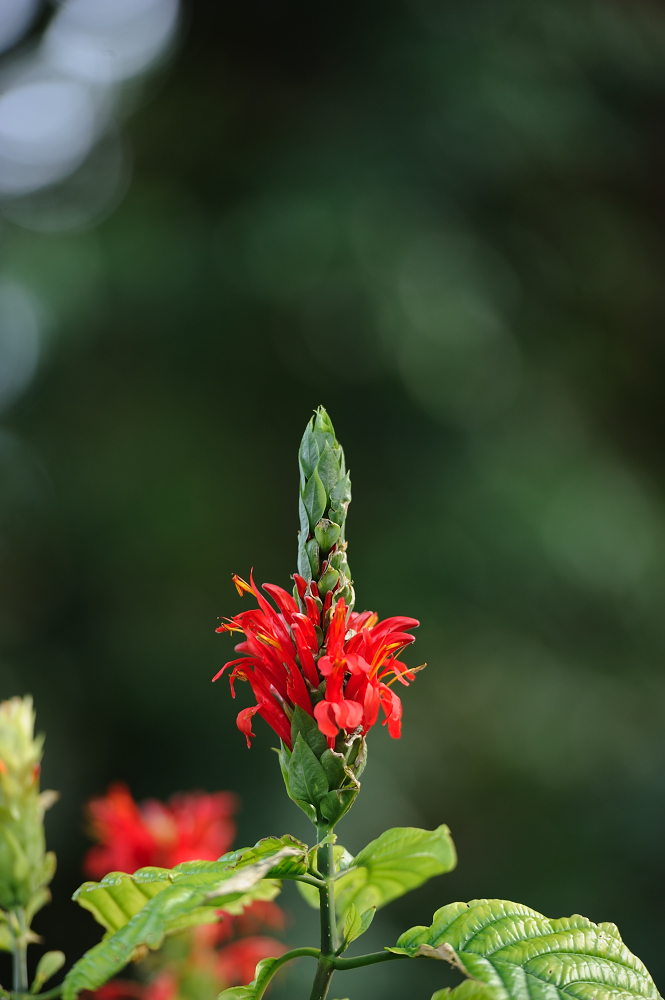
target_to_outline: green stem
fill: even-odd
[[[408,956],[385,951],[382,952],[372,953],[354,958],[336,958],[334,962],[334,968],[338,970],[348,970],[389,961],[407,958]]]
[[[257,991],[254,996],[254,1000],[261,1000],[272,978],[281,966],[293,959],[300,957],[314,957],[318,959],[320,955],[319,949],[306,947],[302,947],[287,952],[275,960],[265,981]],[[44,1000],[45,995],[40,995],[39,1000]]]
[[[329,834],[331,829],[321,825],[318,829],[318,841],[321,845],[317,853],[317,868],[322,877],[323,885],[319,886],[321,945],[320,954],[315,977],[309,1000],[325,1000],[335,967],[336,933],[336,923],[334,901],[334,858],[332,842],[321,844]]]
[[[13,1000],[40,1000],[54,1000],[62,995],[62,983],[60,985],[49,990],[38,994],[26,993],[18,993],[12,992],[7,995]]]
[[[14,937],[12,953],[13,957],[13,993],[26,993],[28,989],[27,956],[27,930],[25,918],[25,911],[23,907],[18,907],[12,911],[17,925],[12,927]]]

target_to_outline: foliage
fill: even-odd
[[[259,960],[252,982],[224,989],[219,1000],[261,1000],[278,968],[300,956],[317,959],[310,1000],[326,1000],[334,972],[380,963],[422,958],[447,961],[468,978],[449,994],[459,1000],[522,1000],[529,996],[661,1000],[647,969],[625,946],[614,924],[594,924],[583,916],[552,920],[521,904],[485,899],[445,905],[435,913],[432,925],[412,928],[383,951],[344,958],[346,950],[370,928],[376,909],[454,868],[457,854],[447,825],[430,831],[405,826],[386,831],[353,857],[337,841],[335,827],[358,795],[367,754],[366,738],[383,707],[391,736],[400,737],[401,705],[390,685],[414,679],[414,673],[396,659],[410,641],[415,619],[397,616],[380,622],[374,613],[352,611],[343,527],[347,508],[337,506],[337,485],[346,476],[343,455],[325,410],[320,406],[300,448],[301,503],[316,545],[302,523],[299,552],[311,560],[309,576],[294,574],[294,597],[277,586],[263,585],[276,606],[271,605],[253,583],[233,576],[239,594],[252,593],[259,606],[227,620],[217,631],[241,633],[240,658],[230,663],[230,681],[249,680],[257,705],[240,713],[237,724],[250,742],[252,715],[259,713],[281,737],[279,763],[287,792],[316,827],[316,844],[311,848],[289,834],[261,839],[255,846],[227,852],[215,860],[186,860],[169,868],[151,864],[130,873],[113,871],[98,882],[84,882],[73,898],[105,928],[104,938],[73,965],[56,991],[65,1000],[75,1000],[83,990],[99,990],[129,962],[161,948],[167,938],[185,930],[217,923],[222,912],[238,915],[255,903],[269,901],[280,891],[282,879],[296,880],[309,902],[319,906],[320,948],[300,948]],[[112,831],[121,816],[130,846],[158,845],[147,814],[134,806],[126,790],[117,788],[91,810],[97,836],[113,851]],[[329,543],[328,559],[340,544],[344,568],[319,589],[329,570],[315,561]],[[59,953],[46,953],[37,972],[35,992],[63,963]],[[13,1000],[26,991],[24,949],[13,948],[17,978]],[[172,847],[182,832],[175,807],[169,817]],[[33,756],[31,720],[23,712],[24,745]],[[209,846],[208,825],[194,825]],[[34,795],[34,769],[23,789]],[[25,924],[25,908],[15,912]]]
[[[438,958],[449,962],[470,978],[450,993],[446,991],[436,994],[437,1000],[449,995],[460,1000],[477,995],[478,1000],[506,1000],[519,996],[547,995],[564,999],[571,997],[608,999],[614,997],[658,999],[659,995],[654,982],[641,961],[632,954],[623,942],[615,925],[611,923],[595,924],[581,916],[551,920],[523,905],[505,901],[480,899],[465,903],[448,904],[436,912],[431,927],[414,927],[401,936],[392,952],[415,958],[421,957]]]

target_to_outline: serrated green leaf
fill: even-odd
[[[340,479],[340,471],[338,457],[327,442],[321,452],[317,467],[317,471],[324,486],[328,498]]]
[[[288,767],[289,771],[289,782],[291,797],[316,806],[328,792],[329,788],[325,772],[312,750],[299,733],[295,742]]]
[[[470,978],[470,983],[455,988],[450,995],[441,990],[434,997],[455,996],[455,1000],[522,1000],[526,997],[560,1000],[629,1000],[633,998],[660,1000],[656,986],[644,965],[624,944],[615,925],[608,923],[595,924],[580,915],[552,920],[524,905],[496,899],[481,899],[446,905],[436,912],[431,927],[415,927],[401,935],[396,947],[388,950],[411,957],[430,957],[448,961]]]
[[[307,872],[307,859],[309,848],[299,840],[288,834],[281,837],[267,837],[260,840],[252,847],[228,852],[215,862],[199,861],[184,862],[171,870],[174,880],[183,875],[199,874],[208,875],[220,874],[232,867],[237,870],[264,860],[270,860],[272,865],[266,877],[271,878],[293,878]]]
[[[247,906],[259,894],[265,899],[265,888],[261,883],[282,874],[289,878],[307,870],[307,847],[288,835],[282,838],[266,838],[252,848],[229,853],[217,862],[187,862],[171,870],[141,869],[133,876],[116,873],[99,884],[87,883],[75,895],[82,906],[102,887],[121,911],[116,898],[135,904],[139,897],[126,890],[130,883],[139,890],[157,891],[125,924],[84,955],[66,975],[63,986],[63,1000],[73,1000],[82,989],[95,990],[122,969],[139,947],[159,948],[165,936],[197,923],[208,922],[215,911],[242,903]],[[113,892],[119,888],[126,894],[113,898]],[[277,892],[280,884],[273,882],[273,887]],[[110,919],[105,908],[104,919]]]
[[[33,994],[39,992],[44,983],[54,975],[62,968],[66,961],[64,952],[56,950],[44,953],[39,960],[30,992]]]
[[[309,529],[313,531],[317,523],[323,515],[326,507],[327,499],[325,488],[316,470],[315,470],[302,491],[302,500],[308,517]]]
[[[108,932],[113,933],[121,928],[155,896],[171,884],[169,869],[152,869],[162,873],[162,877],[151,880],[141,878],[147,869],[140,869],[132,875],[113,871],[100,882],[86,882],[76,890],[73,899],[83,908],[91,912],[96,921],[102,925]]]
[[[474,980],[467,979],[457,986],[453,988],[448,987],[444,989],[437,991],[432,996],[431,1000],[495,1000],[495,995],[492,987]]]
[[[447,826],[441,825],[434,832],[408,827],[388,830],[365,847],[351,862],[351,871],[336,882],[335,890],[336,908],[340,918],[344,916],[352,903],[362,912],[373,906],[381,907],[407,892],[416,888],[432,877],[451,871],[455,866],[457,860],[454,845]]]

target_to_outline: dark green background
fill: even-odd
[[[37,379],[5,417],[0,444],[1,696],[32,692],[47,740],[43,778],[63,794],[48,820],[48,836],[60,859],[55,901],[36,926],[72,959],[98,938],[95,926],[67,900],[81,878],[82,804],[119,777],[141,798],[191,787],[236,789],[244,799],[238,843],[289,830],[309,838],[306,821],[283,795],[270,732],[259,720],[251,752],[233,722],[248,693],[231,702],[225,683],[209,684],[233,645],[213,632],[219,616],[242,608],[229,577],[235,571],[286,586],[296,557],[298,441],[312,408],[323,402],[346,449],[355,491],[347,528],[359,609],[417,616],[423,623],[407,661],[429,665],[405,695],[404,739],[373,731],[363,794],[339,832],[353,851],[388,825],[449,823],[461,856],[457,871],[393,905],[371,933],[378,948],[449,900],[494,895],[522,901],[552,916],[581,912],[595,920],[613,920],[662,986],[665,981],[665,735],[665,505],[663,453],[665,346],[665,8],[648,0],[413,0],[313,5],[296,0],[199,3],[189,6],[179,51],[128,125],[135,156],[132,184],[120,206],[94,230],[46,236],[6,223],[0,252],[5,270],[29,284],[49,313],[52,332]],[[403,964],[334,981],[332,995],[401,1000],[454,981],[443,969]],[[290,894],[293,940],[315,941],[315,921]],[[279,995],[305,995],[310,969],[303,964]]]

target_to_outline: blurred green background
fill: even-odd
[[[347,453],[354,489],[347,532],[359,606],[423,621],[407,662],[429,664],[405,695],[403,739],[373,731],[364,791],[339,833],[353,852],[388,825],[450,825],[461,857],[457,870],[390,907],[371,933],[378,948],[449,900],[491,895],[518,900],[556,917],[576,912],[614,922],[663,989],[665,917],[665,476],[663,443],[665,352],[665,4],[650,0],[400,0],[328,6],[293,0],[194,1],[186,9],[172,62],[157,71],[124,127],[134,164],[124,197],[95,224],[41,230],[7,214],[0,233],[0,281],[19,283],[39,305],[41,357],[33,380],[5,411],[0,432],[0,695],[34,694],[40,729],[47,731],[44,784],[63,793],[48,819],[48,839],[60,858],[54,901],[36,927],[72,959],[99,937],[92,920],[68,901],[81,879],[84,802],[113,779],[125,779],[139,799],[194,787],[237,789],[244,801],[238,844],[286,831],[310,838],[307,822],[283,794],[270,730],[260,722],[251,752],[233,722],[249,693],[209,683],[233,647],[214,631],[218,615],[240,611],[231,572],[288,586],[296,557],[298,441],[313,407],[325,404]],[[456,981],[445,970],[422,965],[356,972],[333,986],[333,995],[401,1000]],[[315,942],[315,922],[289,890],[293,941]],[[303,996],[312,969],[303,963],[273,996]]]

